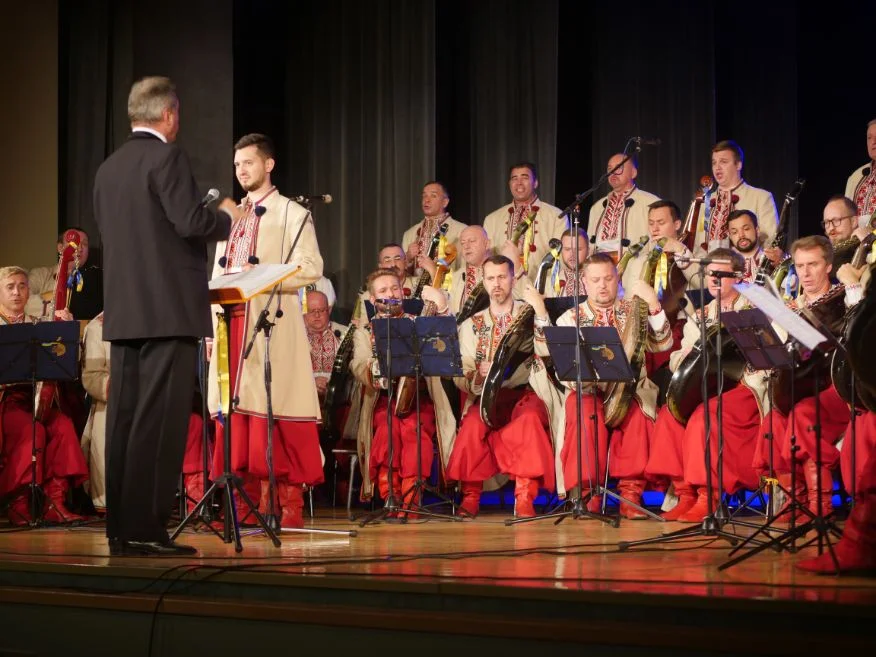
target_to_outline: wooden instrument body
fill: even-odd
[[[713,186],[713,180],[709,175],[701,177],[694,197],[691,203],[682,228],[682,233],[680,240],[690,252],[694,250],[697,231],[698,229],[698,219],[707,191]]]
[[[432,238],[428,253],[428,257],[433,260],[438,256],[442,237],[445,237],[449,229],[449,222],[445,222],[439,226],[438,230]],[[413,293],[412,298],[421,298],[423,288],[430,284],[431,276],[428,271],[423,270],[418,280]]]

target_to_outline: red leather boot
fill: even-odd
[[[641,506],[642,495],[646,483],[644,479],[621,479],[618,483],[618,491],[620,495],[631,502]],[[632,520],[643,520],[649,517],[630,505],[620,502],[619,512],[622,517]]]
[[[525,518],[534,517],[536,514],[533,503],[538,493],[538,482],[535,480],[521,477],[517,477],[515,485],[515,516],[519,518]]]
[[[692,486],[682,479],[673,479],[672,484],[674,492],[678,499],[677,505],[668,511],[663,513],[662,516],[666,521],[676,521],[681,516],[687,513],[695,505],[697,497],[693,486]]]
[[[30,497],[27,491],[19,494],[9,502],[7,514],[10,524],[17,526],[21,526],[28,525],[32,520],[30,505]]]
[[[66,496],[69,489],[69,481],[65,478],[55,477],[45,482],[44,489],[46,500],[44,510],[44,520],[48,522],[59,523],[63,523],[86,520],[86,518],[71,511],[66,505]]]
[[[840,572],[848,573],[855,572],[876,572],[876,495],[872,495],[862,496],[853,508],[843,529],[843,537],[833,546]],[[798,569],[819,574],[835,574],[836,567],[828,550],[821,555],[795,564]]]
[[[483,482],[479,481],[468,481],[466,482],[461,482],[462,500],[457,509],[457,515],[472,518],[478,516],[480,497],[483,487]]]
[[[697,498],[695,504],[685,513],[680,515],[677,519],[678,522],[687,523],[700,523],[708,513],[709,499],[708,501],[707,487],[701,485],[697,490]],[[713,512],[716,510],[719,498],[717,494],[713,492],[712,508]]]
[[[280,526],[283,528],[303,528],[303,489],[301,485],[290,484],[283,482],[278,482],[277,485],[281,511]]]
[[[829,515],[833,512],[832,501],[833,478],[830,469],[823,466],[819,469],[814,460],[810,459],[805,462],[803,467],[806,485],[808,492],[808,504],[810,512],[814,514],[818,514],[818,498],[821,497],[821,510],[824,517]],[[820,483],[818,476],[820,469]]]

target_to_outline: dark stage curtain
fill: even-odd
[[[232,189],[232,101],[231,0],[193,0],[186,2],[159,0],[146,4],[125,0],[90,0],[74,3],[60,2],[61,74],[61,209],[59,228],[80,225],[92,236],[92,243],[99,247],[99,236],[93,219],[92,198],[93,179],[99,164],[127,138],[130,128],[127,118],[127,95],[134,80],[147,75],[168,75],[177,85],[181,106],[181,126],[178,142],[190,156],[197,181],[204,191],[213,186],[229,194]],[[143,263],[147,266],[158,266],[162,263]]]

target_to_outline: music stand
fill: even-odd
[[[547,327],[543,330],[559,381],[592,382],[591,391],[594,401],[593,420],[593,436],[589,442],[593,449],[594,468],[588,468],[588,473],[592,470],[599,480],[599,424],[596,409],[597,383],[620,382],[635,386],[637,379],[628,360],[618,331],[613,327],[583,327],[577,330],[573,327]],[[605,478],[596,482],[590,481],[589,493],[579,495],[570,509],[562,509],[540,516],[507,520],[506,525],[554,517],[557,524],[567,517],[578,518],[595,518],[619,527],[620,516],[612,518],[601,513],[594,513],[586,510],[586,502],[594,496],[610,496],[619,504],[627,504],[652,517],[663,520],[656,515],[605,487]],[[584,483],[580,431],[576,439],[579,490],[583,492]],[[575,355],[579,348],[582,356],[579,368]],[[580,424],[580,417],[575,421]]]
[[[428,491],[448,504],[454,503],[424,480],[422,469],[422,451],[420,411],[420,376],[451,377],[463,375],[457,328],[455,318],[450,316],[416,318],[398,317],[372,323],[376,350],[381,374],[389,381],[388,413],[389,467],[389,493],[384,507],[369,514],[358,523],[362,526],[393,514],[404,514],[402,520],[406,522],[408,514],[457,521],[462,521],[461,517],[433,512],[417,501],[424,491]],[[411,508],[406,508],[396,502],[392,487],[393,461],[392,421],[394,398],[392,391],[392,380],[399,377],[415,377],[415,411],[417,419],[417,471],[415,483],[406,491],[401,492],[402,501],[411,494]]]
[[[787,331],[790,339],[787,346],[793,366],[797,349],[806,349],[813,352],[812,357],[817,359],[814,364],[815,412],[815,431],[820,434],[820,405],[819,398],[820,353],[826,346],[844,349],[826,328],[810,313],[808,317],[809,323],[759,286],[736,284],[736,289],[758,307],[775,323]],[[823,554],[823,543],[827,545],[837,573],[840,569],[829,534],[841,537],[842,533],[833,521],[827,519],[822,515],[821,498],[819,493],[816,513],[799,504],[793,496],[785,512],[791,512],[791,523],[787,531],[753,548],[747,553],[721,564],[717,569],[725,570],[769,548],[787,549],[794,553],[796,539],[805,535],[811,530],[815,530],[815,536],[806,542],[800,550],[817,541],[819,555]],[[817,486],[820,492],[821,462],[820,435],[816,435],[816,452],[813,458],[817,466]],[[797,507],[809,517],[808,521],[795,526],[795,511]],[[792,476],[796,465],[793,449],[791,455]],[[738,550],[751,541],[750,537],[740,545]],[[790,378],[793,386],[793,370]]]
[[[30,384],[34,406],[31,416],[32,433],[31,480],[29,485],[31,518],[29,526],[35,528],[43,524],[44,494],[37,481],[37,465],[40,451],[37,446],[36,433],[36,406],[38,399],[38,382],[75,381],[78,377],[80,325],[78,321],[54,321],[47,322],[0,325],[0,384]],[[62,516],[62,510],[56,509]]]

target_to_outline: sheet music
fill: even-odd
[[[261,264],[249,270],[216,277],[209,281],[209,290],[239,290],[242,296],[247,299],[269,290],[275,285],[296,273],[301,267],[293,264]]]
[[[781,327],[805,347],[810,350],[816,349],[819,345],[828,340],[825,336],[768,291],[761,286],[744,283],[738,283],[733,286],[738,292],[750,300],[754,306],[764,312],[770,320]]]

